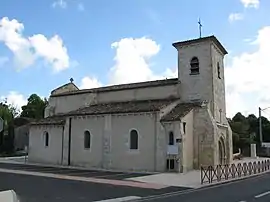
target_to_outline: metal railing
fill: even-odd
[[[270,160],[260,160],[262,161],[247,162],[249,163],[243,162],[245,163],[230,164],[211,166],[201,166],[201,184],[208,183],[212,183],[216,181],[227,180],[231,178],[238,178],[255,174],[265,172],[270,170]]]

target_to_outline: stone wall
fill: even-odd
[[[29,152],[28,159],[29,157],[29,162],[34,162],[52,164],[62,164],[63,162],[63,157],[62,152],[63,144],[62,139],[63,141],[63,126],[33,126],[30,128],[29,135],[29,146],[28,150]],[[44,132],[47,131],[49,135],[49,145],[45,147],[45,139]]]
[[[211,46],[212,65],[213,85],[213,99],[214,107],[213,116],[218,123],[225,124],[226,122],[226,110],[225,91],[225,84],[224,65],[224,57],[223,55],[213,43]],[[220,70],[220,78],[218,78],[218,64],[219,62]]]
[[[112,115],[90,116],[71,118],[71,142],[70,161],[71,165],[76,166],[122,170],[139,171],[164,171],[166,159],[164,146],[165,136],[162,132],[158,117],[155,113],[141,113],[136,114],[126,114]],[[68,117],[66,124],[63,137],[63,161],[65,165],[68,165],[69,124],[70,122]],[[138,150],[130,150],[130,131],[133,129],[137,130],[139,137]],[[86,130],[90,131],[91,135],[91,144],[90,149],[84,149],[84,131]]]
[[[173,85],[160,86],[145,88],[131,89],[127,90],[111,91],[95,93],[86,93],[71,95],[55,97],[50,97],[48,106],[45,110],[45,117],[51,116],[55,114],[61,113],[65,113],[83,107],[93,104],[105,102],[127,101],[134,100],[160,99],[167,98],[171,96],[178,97],[180,96],[179,88],[179,84],[171,84]]]
[[[17,150],[24,150],[26,145],[27,146],[28,146],[29,140],[29,126],[30,125],[26,124],[25,125],[17,127],[14,130],[14,149]]]
[[[182,138],[183,150],[183,171],[185,172],[189,171],[193,169],[194,150],[193,140],[194,132],[194,114],[193,110],[190,112],[185,116],[181,119],[181,125],[180,123],[181,129]],[[183,129],[183,124],[185,122],[186,124],[185,129],[185,133]]]
[[[208,100],[212,102],[213,98],[212,71],[210,46],[209,42],[202,42],[200,43],[194,44],[187,46],[178,47],[178,77],[181,82],[181,97],[183,101],[198,100],[196,99],[203,100]],[[193,57],[197,57],[199,60],[200,70],[199,74],[191,75],[190,66],[190,62]]]
[[[216,145],[217,127],[216,127],[208,105],[194,110],[194,135],[193,139],[194,149],[194,168],[197,169],[202,165],[214,165],[216,160],[216,150],[217,146]]]

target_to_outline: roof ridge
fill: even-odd
[[[209,35],[211,36],[207,36],[199,38],[195,38],[182,41],[175,42],[172,44],[176,49],[179,46],[184,46],[189,45],[194,43],[198,43],[204,41],[210,40],[221,50],[224,55],[226,55],[228,53],[224,46],[221,43],[216,37],[215,35]]]
[[[179,82],[178,78],[170,78],[168,79],[152,80],[150,81],[138,82],[122,84],[112,85],[95,88],[87,89],[83,89],[74,91],[59,93],[60,94],[51,95],[51,97],[55,97],[62,96],[87,93],[96,92],[102,92],[111,91],[122,90],[138,88],[152,87],[159,86],[176,84]]]

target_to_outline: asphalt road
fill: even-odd
[[[4,163],[0,163],[0,168],[16,170],[30,171],[34,172],[49,173],[64,175],[72,176],[85,177],[91,177],[107,179],[120,180],[124,180],[122,179],[137,177],[149,175],[150,174],[142,173],[137,173],[131,172],[133,173],[123,172],[102,171],[92,170],[77,169],[65,168],[60,168],[49,166],[43,166],[24,164],[20,164]]]
[[[143,197],[151,195],[156,195],[182,190],[184,190],[180,188],[171,187],[167,188],[158,190],[138,188],[133,187],[119,186],[107,184],[102,184],[86,182],[70,180],[62,179],[51,178],[38,176],[24,175],[8,173],[0,173],[0,191],[10,190],[13,189],[19,196],[20,202],[86,202],[103,200],[108,199],[124,197],[129,196],[138,196]]]
[[[215,186],[198,189],[190,189],[178,187],[171,187],[159,190],[138,188],[133,187],[119,186],[107,184],[102,184],[62,179],[51,178],[39,176],[14,174],[10,173],[0,173],[0,191],[8,190],[12,189],[19,195],[21,202],[82,202],[86,201],[88,202],[130,196],[137,196],[144,197],[139,201],[174,202],[258,202],[270,202],[270,173],[262,174],[256,177],[251,177],[246,179]],[[70,175],[110,179],[122,179],[136,175],[142,175],[137,173],[128,173],[101,171],[94,171],[60,168],[56,168],[44,166],[43,167],[37,166],[23,165],[1,164],[0,162],[0,168],[31,171],[36,171],[44,173],[54,173],[66,175]]]
[[[226,184],[218,185],[213,187],[203,188],[195,190],[185,191],[187,193],[182,193],[176,194],[172,196],[168,195],[165,197],[156,197],[149,199],[145,198],[144,201],[167,202],[270,202],[270,173],[266,173],[261,175],[257,177],[253,177],[242,180],[237,181]]]

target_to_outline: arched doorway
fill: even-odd
[[[225,146],[224,139],[221,137],[218,142],[218,152],[219,156],[218,158],[219,162],[218,163],[222,165],[225,164]]]

